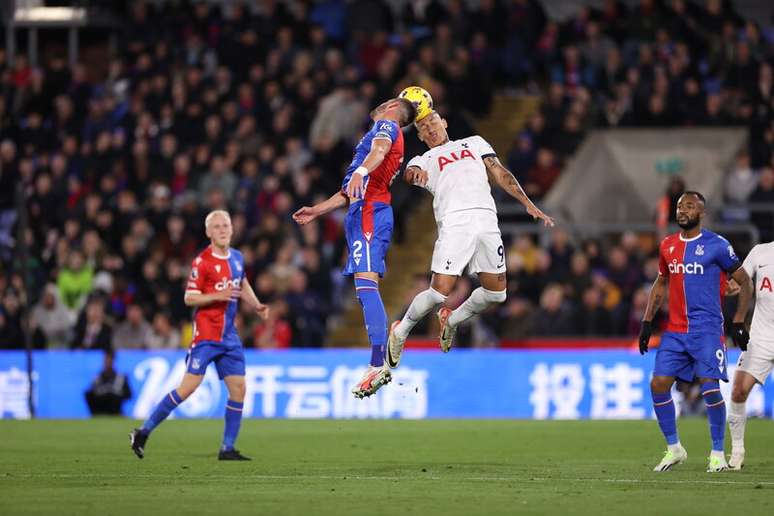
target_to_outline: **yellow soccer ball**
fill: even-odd
[[[424,89],[418,86],[409,86],[401,91],[398,97],[408,100],[414,105],[416,112],[416,116],[414,122],[418,122],[433,112],[433,100],[430,94]]]

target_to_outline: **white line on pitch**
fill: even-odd
[[[511,482],[533,482],[537,483],[550,482],[585,483],[667,484],[684,484],[774,486],[774,481],[736,480],[665,479],[661,480],[651,479],[582,478],[515,477],[492,476],[458,477],[453,476],[445,477],[430,475],[399,476],[355,475],[342,474],[338,475],[311,475],[307,474],[291,475],[247,474],[249,475],[238,475],[239,478],[248,478],[258,480],[355,480],[378,481],[418,481],[425,480],[446,482],[450,481]],[[79,474],[29,474],[11,475],[5,478],[31,478],[42,479],[46,478],[79,479],[91,478],[110,479],[154,479],[158,478],[169,479],[175,478],[175,473],[163,474],[150,474],[146,473],[134,474],[108,474],[102,473],[96,474],[83,473]],[[203,480],[224,479],[234,479],[235,475],[204,475],[199,478]],[[191,479],[184,475],[180,476]]]

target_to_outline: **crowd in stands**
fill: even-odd
[[[92,48],[92,58],[69,67],[61,53],[44,54],[34,68],[21,52],[12,63],[0,48],[0,346],[24,347],[20,309],[28,306],[34,346],[54,348],[178,348],[190,339],[190,312],[183,304],[183,286],[192,259],[207,243],[202,222],[209,209],[226,208],[233,214],[234,246],[242,250],[257,296],[271,305],[272,317],[264,323],[242,313],[238,320],[248,347],[320,347],[351,285],[339,273],[345,251],[339,213],[299,229],[289,214],[336,192],[355,143],[367,128],[369,109],[411,83],[430,89],[440,112],[448,118],[452,138],[474,133],[466,115],[485,116],[493,91],[513,88],[544,93],[542,108],[515,139],[507,161],[530,195],[540,200],[560,175],[563,165],[592,127],[738,125],[749,127],[750,147],[732,173],[745,181],[729,180],[729,201],[771,201],[774,184],[774,86],[772,82],[773,34],[771,28],[741,18],[727,1],[641,0],[632,8],[611,0],[600,10],[584,7],[569,20],[551,21],[538,0],[481,0],[473,11],[463,0],[408,2],[397,12],[384,0],[321,2],[261,2],[257,9],[236,1],[223,8],[209,4],[129,2],[115,52]],[[655,274],[655,240],[631,234],[579,243],[558,229],[545,249],[526,235],[508,243],[509,301],[471,327],[461,341],[484,345],[531,335],[631,335],[637,332],[648,286]],[[393,191],[397,240],[420,191],[396,181]],[[413,131],[406,134],[406,157],[424,152]],[[466,279],[452,298],[462,301],[471,286]],[[25,217],[30,228],[23,236],[14,232]]]

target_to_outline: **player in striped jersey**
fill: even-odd
[[[185,294],[185,304],[195,308],[193,338],[186,361],[187,369],[179,387],[164,396],[141,428],[134,429],[130,435],[130,443],[133,451],[140,458],[144,458],[144,448],[149,435],[175,408],[189,397],[201,384],[208,365],[214,363],[219,376],[226,385],[228,392],[225,414],[225,426],[222,444],[218,456],[219,460],[250,460],[233,447],[240,429],[245,390],[245,361],[242,345],[234,320],[240,299],[249,304],[259,316],[266,320],[270,308],[259,301],[245,276],[243,257],[239,251],[229,247],[233,231],[229,214],[222,210],[215,210],[205,218],[205,230],[212,243],[193,262]]]
[[[724,454],[726,414],[725,404],[719,388],[719,380],[727,382],[727,362],[721,301],[726,285],[726,274],[731,275],[741,288],[738,306],[733,321],[733,340],[741,349],[747,345],[748,335],[743,323],[752,293],[750,279],[738,259],[732,247],[726,239],[702,227],[705,210],[705,199],[699,192],[687,191],[679,198],[676,213],[681,232],[666,237],[659,247],[659,274],[651,290],[639,340],[640,353],[648,352],[652,320],[662,302],[668,286],[669,300],[669,322],[658,349],[651,386],[653,404],[660,428],[666,439],[668,448],[661,462],[653,470],[665,471],[687,460],[687,454],[678,437],[674,404],[671,395],[671,388],[677,378],[688,383],[698,377],[706,407],[712,444],[707,472],[719,472],[728,468]]]

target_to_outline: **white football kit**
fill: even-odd
[[[743,266],[748,275],[753,278],[756,297],[749,342],[747,351],[742,353],[738,361],[738,369],[746,372],[753,376],[757,381],[763,384],[774,366],[774,242],[757,245],[751,250],[744,262]]]
[[[483,159],[487,157],[496,155],[491,146],[479,135],[466,138],[448,142],[413,158],[407,166],[416,166],[428,172],[428,180],[425,188],[434,196],[433,207],[438,229],[438,234],[433,253],[431,270],[435,273],[460,276],[468,265],[468,273],[501,273],[506,271],[504,249],[499,228],[496,208]]]

